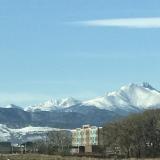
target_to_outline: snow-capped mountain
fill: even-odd
[[[42,139],[44,139],[45,138],[47,133],[51,131],[59,131],[62,129],[47,127],[34,127],[30,126],[18,129],[14,129],[10,128],[3,124],[0,124],[0,141],[9,141],[13,143],[20,143],[24,142],[37,140]]]
[[[73,107],[78,105],[81,106],[93,106],[98,108],[99,109],[103,109],[111,111],[123,110],[127,112],[132,112],[155,107],[159,107],[160,105],[160,92],[147,83],[143,83],[142,85],[139,85],[131,83],[131,84],[123,86],[119,90],[112,92],[110,92],[103,96],[84,101],[79,101],[73,98],[69,98],[58,100],[51,100],[37,105],[31,106],[25,108],[25,111],[52,111],[62,109],[60,110],[65,110],[68,112],[74,111]],[[71,107],[72,109],[69,108]]]
[[[66,99],[61,99],[57,100],[59,99],[54,100],[50,100],[46,102],[39,104],[31,106],[26,107],[24,110],[27,111],[50,111],[62,109],[70,107],[81,103],[81,102],[73,98],[64,98]]]
[[[128,110],[128,111],[132,110],[136,110],[140,109],[140,110],[158,107],[160,107],[160,92],[149,85],[150,84],[145,83],[142,85],[140,85],[134,84],[133,83],[122,87],[117,91],[112,92],[108,93],[104,96],[93,99],[83,102],[83,105],[95,106],[101,109],[105,109],[107,110],[114,111],[118,109],[124,110]]]
[[[5,108],[13,108],[22,109],[22,107],[17,106],[13,104],[10,104],[4,107]]]

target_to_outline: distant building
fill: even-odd
[[[77,128],[73,130],[72,131],[72,145],[74,149],[73,148],[73,152],[81,153],[84,152],[88,153],[93,152],[94,152],[95,145],[96,146],[101,145],[101,137],[100,132],[102,128],[103,127],[99,127],[87,125],[83,125],[82,128]]]

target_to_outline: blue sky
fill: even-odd
[[[106,92],[118,89],[120,87],[131,82],[138,83],[145,81],[149,82],[155,87],[160,88],[158,73],[160,66],[159,60],[160,58],[160,47],[159,43],[160,39],[160,1],[158,0],[80,0],[13,0],[0,0],[0,104],[5,105],[9,103],[15,103],[19,105],[27,105],[45,101],[51,98],[56,98],[73,97],[83,99],[91,98],[102,95]]]

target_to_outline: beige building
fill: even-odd
[[[103,127],[99,127],[87,125],[83,125],[82,128],[77,128],[73,130],[72,131],[72,146],[78,149],[77,152],[92,152],[93,150],[93,146],[98,146],[100,143],[100,131],[102,128]]]

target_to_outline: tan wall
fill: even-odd
[[[85,138],[86,145],[89,145],[90,143],[90,136],[89,129],[86,129],[85,133],[86,131],[86,140]]]
[[[91,153],[92,151],[92,146],[90,145],[86,145],[85,148],[85,153]]]

